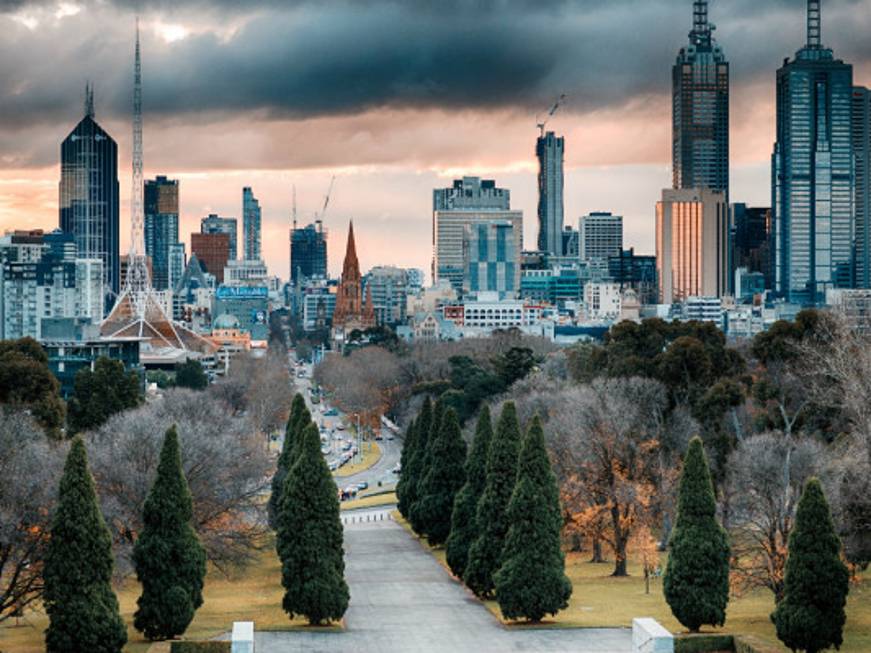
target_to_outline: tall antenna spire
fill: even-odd
[[[694,0],[693,7],[693,29],[689,35],[691,43],[695,45],[709,46],[711,42],[712,34],[714,27],[708,20],[708,0]]]
[[[86,83],[85,93],[84,112],[86,117],[93,119],[95,115],[94,108],[93,86],[89,83],[90,82]]]
[[[821,0],[808,0],[807,19],[807,48],[812,49],[818,49],[822,47],[821,40]]]
[[[293,228],[296,229],[297,227],[297,199],[295,183],[292,188],[292,197],[293,195],[292,204],[292,214]]]

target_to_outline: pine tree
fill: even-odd
[[[509,529],[508,506],[516,484],[518,457],[520,445],[520,430],[514,402],[507,402],[504,406],[498,422],[496,432],[488,452],[485,489],[479,500],[476,516],[479,535],[470,548],[464,579],[468,587],[479,597],[491,597],[494,589],[494,575],[501,565],[504,542]]]
[[[430,465],[421,487],[421,495],[418,503],[420,516],[430,544],[435,545],[443,544],[450,534],[452,513],[456,495],[465,483],[466,444],[463,439],[457,415],[453,408],[447,408],[441,418],[439,432],[431,441],[429,449]]]
[[[484,490],[486,478],[486,467],[487,455],[492,437],[492,427],[489,407],[485,404],[480,413],[472,446],[465,466],[466,482],[456,497],[452,513],[450,534],[446,543],[446,560],[455,576],[462,578],[467,564],[469,549],[478,535],[476,515],[478,500]]]
[[[206,566],[206,554],[191,523],[193,517],[192,498],[183,469],[177,431],[174,425],[167,431],[161,453],[155,480],[144,505],[143,518],[144,527],[134,547],[133,561],[142,589],[134,619],[134,627],[152,640],[173,638],[184,633],[203,601],[202,592]]]
[[[311,423],[304,431],[299,444],[296,461],[286,477],[278,518],[277,549],[282,565],[282,584],[285,589],[283,607],[290,617],[303,614],[313,626],[341,619],[348,607],[349,591],[344,578],[343,537],[336,486],[321,451],[317,427]]]
[[[416,431],[415,424],[416,420],[412,420],[407,429],[402,448],[400,460],[400,475],[396,487],[396,492],[398,501],[397,508],[402,516],[407,519],[409,506],[407,499],[408,494],[406,490],[408,482],[408,473],[409,461],[413,454],[414,449],[416,445]]]
[[[726,532],[716,519],[716,501],[712,479],[701,439],[695,436],[690,443],[685,459],[679,487],[678,512],[670,542],[670,552],[663,587],[665,597],[676,619],[692,632],[697,632],[702,625],[722,626],[725,622],[729,591],[729,569],[730,549]]]
[[[428,396],[415,423],[415,433],[414,448],[409,456],[408,465],[400,469],[404,475],[403,500],[407,507],[407,518],[411,524],[412,509],[418,498],[418,489],[420,474],[433,420],[433,404]]]
[[[421,510],[421,503],[424,480],[433,466],[432,445],[437,440],[445,410],[445,403],[440,399],[435,402],[432,419],[425,445],[421,445],[415,453],[414,476],[416,483],[414,498],[409,511],[409,522],[415,532],[421,536],[427,536],[425,518]]]
[[[272,480],[270,497],[267,506],[268,523],[272,529],[276,528],[276,516],[278,512],[278,505],[283,489],[284,482],[287,472],[291,465],[292,450],[298,435],[300,421],[304,419],[304,415],[307,409],[303,395],[297,392],[292,402],[290,414],[286,427],[282,450],[278,458],[276,470]]]
[[[503,564],[495,576],[496,596],[504,617],[508,619],[524,619],[538,623],[547,614],[552,615],[567,607],[573,588],[564,571],[564,555],[561,548],[561,515],[558,486],[547,453],[541,422],[536,415],[524,439],[519,459],[517,481],[508,509],[509,528],[503,551]]]
[[[72,442],[60,483],[58,502],[51,522],[50,537],[43,570],[44,589],[44,605],[49,618],[45,639],[47,653],[120,653],[127,640],[126,627],[119,613],[119,605],[111,584],[113,565],[111,537],[99,508],[93,477],[89,471],[85,446],[79,437]]]
[[[819,480],[811,479],[807,483],[797,508],[795,523],[789,538],[785,577],[784,596],[771,616],[779,639],[791,650],[814,653],[833,647],[838,649],[843,641],[843,630],[846,620],[845,608],[849,587],[849,572],[840,557],[841,543],[835,531],[828,504]]]

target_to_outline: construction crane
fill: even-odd
[[[332,175],[330,182],[327,192],[324,199],[324,203],[319,215],[316,211],[315,216],[316,221],[323,221],[325,215],[328,207],[335,181],[336,177]]]
[[[540,136],[544,138],[545,128],[550,118],[556,113],[559,108],[567,98],[567,94],[561,94],[547,113],[547,115],[543,122],[537,122],[537,126],[540,130]],[[538,116],[536,116],[536,120],[538,121]]]

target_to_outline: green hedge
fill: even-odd
[[[701,634],[697,635],[679,635],[675,639],[674,653],[709,653],[725,651],[734,651],[734,644],[732,635],[708,634]]]
[[[231,642],[227,641],[173,641],[171,644],[170,653],[229,653],[231,650]]]
[[[762,641],[755,636],[745,635],[735,636],[735,649],[736,653],[781,653],[784,649],[779,646],[771,645]]]

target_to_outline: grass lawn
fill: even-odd
[[[381,451],[377,442],[373,441],[367,441],[363,443],[362,461],[359,463],[352,463],[343,466],[333,473],[334,477],[341,478],[353,475],[371,468],[381,458]]]
[[[369,508],[378,506],[395,504],[397,501],[396,495],[394,491],[384,492],[380,493],[363,496],[357,499],[342,502],[340,506],[342,510],[349,510],[363,508]]]
[[[593,564],[587,562],[588,554],[569,554],[566,558],[566,572],[573,584],[573,593],[568,608],[558,614],[545,625],[552,627],[629,627],[634,617],[650,616],[656,619],[672,632],[679,633],[685,630],[674,618],[663,596],[661,579],[651,579],[650,594],[645,594],[645,585],[639,566],[630,564],[630,576],[626,578],[612,578],[613,563]],[[767,592],[756,592],[742,597],[731,597],[728,609],[726,626],[722,630],[707,629],[708,632],[752,635],[786,653],[787,649],[780,646],[769,616],[774,607],[773,595]],[[867,580],[862,579],[851,586],[847,609],[847,621],[841,653],[863,653],[871,651],[871,585]],[[430,548],[423,539],[419,541],[447,571],[444,547]],[[485,606],[504,623],[496,601],[486,601]],[[410,527],[395,510],[393,518],[411,533]]]
[[[228,578],[211,568],[205,582],[204,601],[184,637],[191,639],[207,639],[215,637],[231,629],[233,621],[254,620],[256,630],[286,630],[306,628],[306,622],[301,619],[289,620],[281,607],[283,593],[280,565],[272,545],[262,552],[254,564]],[[5,623],[0,627],[0,649],[5,653],[39,653],[44,651],[43,638],[48,619],[42,612],[27,612],[26,624],[15,628]],[[132,628],[132,617],[140,591],[138,582],[131,578],[118,592],[122,615],[128,624],[128,644],[124,650],[130,653],[144,653],[154,646],[152,653],[169,649],[165,646],[153,645]]]

